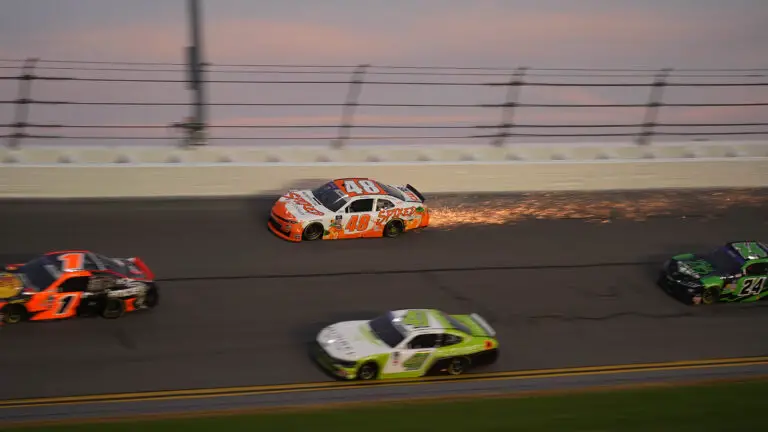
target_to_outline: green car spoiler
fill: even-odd
[[[472,335],[475,336],[482,336],[495,337],[496,333],[495,329],[483,318],[477,313],[471,313],[470,317],[484,332],[484,334]]]

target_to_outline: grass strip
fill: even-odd
[[[180,431],[188,432],[219,431],[277,431],[390,432],[394,430],[401,432],[430,430],[488,432],[513,431],[628,431],[649,432],[672,431],[677,432],[748,431],[761,429],[768,395],[768,380],[744,382],[655,387],[635,389],[590,391],[554,395],[550,394],[514,397],[470,398],[458,401],[433,401],[399,402],[329,408],[302,409],[209,417],[195,417],[148,420],[56,425],[41,427],[25,427],[17,429],[29,432],[40,431],[116,432],[129,431],[153,432]]]

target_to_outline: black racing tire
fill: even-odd
[[[25,307],[19,304],[10,304],[5,306],[2,310],[2,322],[5,324],[15,324],[19,323],[24,320],[27,316],[27,311]]]
[[[108,298],[104,301],[103,308],[101,314],[102,317],[108,319],[116,319],[121,317],[125,312],[125,303],[122,299],[116,298]]]
[[[719,302],[720,294],[720,289],[717,287],[708,287],[702,292],[702,296],[701,300],[703,305],[711,305]]]
[[[149,309],[153,309],[159,305],[160,297],[159,290],[156,286],[152,286],[147,292],[144,301],[145,306]]]
[[[469,366],[469,362],[466,358],[462,357],[451,358],[448,362],[447,369],[447,374],[457,376],[465,373]]]
[[[317,222],[313,222],[306,227],[305,228],[302,236],[305,241],[313,241],[318,240],[322,238],[325,231],[325,229],[321,223]]]
[[[399,220],[398,218],[387,223],[383,231],[383,237],[394,238],[400,235],[404,230],[404,225],[403,221]]]
[[[362,381],[373,380],[377,378],[378,374],[378,365],[372,362],[369,362],[362,365],[358,370],[357,375],[357,379]]]

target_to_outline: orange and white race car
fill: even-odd
[[[425,197],[411,185],[399,186],[388,185],[368,178],[344,178],[333,180],[315,189],[309,190],[291,190],[280,198],[273,206],[268,223],[269,229],[282,239],[297,242],[303,241],[345,239],[351,238],[394,237],[405,231],[426,227],[429,223],[429,210],[425,204]]]

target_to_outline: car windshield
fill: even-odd
[[[344,194],[333,182],[329,182],[324,185],[313,190],[312,193],[319,202],[324,206],[334,212],[336,212],[348,202],[348,198],[344,196]]]
[[[398,199],[406,202],[406,198],[404,194],[398,189],[390,185],[379,183],[382,187],[389,195],[393,196]]]
[[[709,254],[706,258],[715,268],[721,272],[728,274],[736,274],[741,270],[742,262],[728,246],[719,248]]]
[[[38,290],[44,290],[56,281],[57,277],[55,272],[56,268],[47,255],[33,260],[20,267],[18,271],[27,285]]]
[[[391,313],[388,313],[368,322],[371,329],[377,337],[388,345],[393,348],[399,344],[404,338],[404,336],[396,326],[392,323],[393,317]]]
[[[440,312],[441,317],[447,321],[452,327],[466,334],[471,335],[472,333],[470,328],[461,322],[447,314],[443,312]]]

